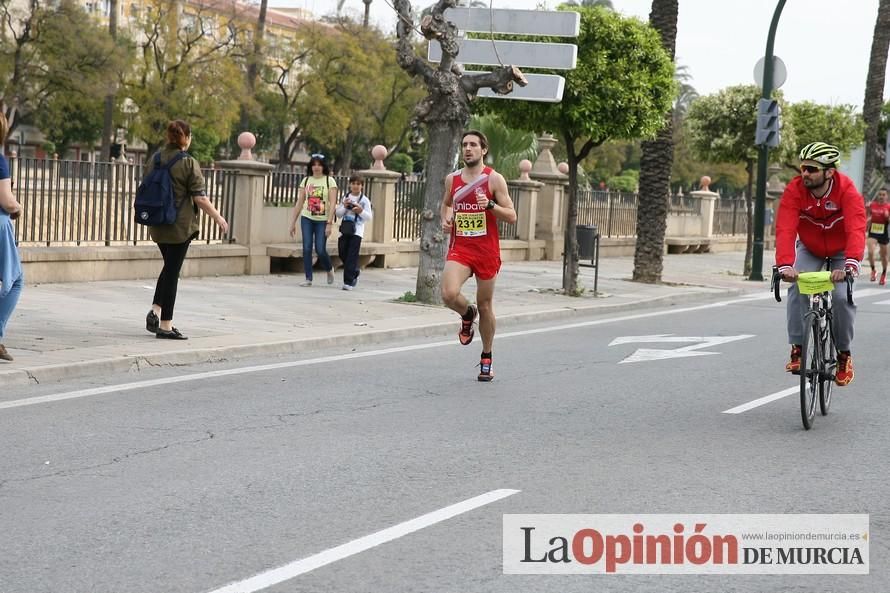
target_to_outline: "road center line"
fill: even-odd
[[[800,388],[797,386],[780,391],[754,400],[727,410],[723,411],[724,414],[739,414],[749,410],[777,400],[793,394],[799,393]]]
[[[456,346],[455,340],[388,348],[363,352],[357,352],[300,360],[202,372],[185,375],[119,384],[0,402],[0,410],[95,396],[105,394],[130,391],[166,385],[251,373],[329,363],[446,346]],[[686,313],[756,301],[771,297],[771,294],[753,294],[747,296],[719,302],[681,308],[667,309],[547,327],[503,333],[498,335],[499,340],[524,336],[602,325],[619,322]]]
[[[389,542],[422,529],[516,494],[521,491],[510,489],[498,489],[429,513],[318,553],[214,590],[209,593],[253,593],[291,579],[316,569]]]

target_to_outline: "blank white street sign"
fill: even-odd
[[[567,44],[485,40],[479,39],[462,39],[459,43],[459,52],[457,59],[459,63],[497,66],[501,64],[523,67],[555,69],[575,69],[577,61],[577,45]],[[429,42],[428,59],[432,62],[440,62],[442,55],[441,47],[438,42]],[[493,48],[496,43],[497,51]]]
[[[444,16],[460,30],[470,32],[490,32],[504,34],[511,34],[568,37],[577,37],[580,31],[580,13],[571,11],[523,10],[478,8],[457,7],[446,9]]]
[[[539,74],[524,74],[529,83],[524,88],[514,84],[512,92],[505,95],[498,94],[489,88],[481,88],[478,93],[479,97],[556,103],[562,100],[566,80],[562,76]]]

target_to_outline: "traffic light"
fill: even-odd
[[[778,102],[775,100],[761,98],[758,103],[758,107],[757,124],[755,136],[755,145],[760,147],[764,145],[773,148],[779,146],[780,138],[780,110]]]

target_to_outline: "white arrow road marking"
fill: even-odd
[[[653,342],[666,343],[692,343],[701,342],[708,339],[703,337],[691,337],[675,336],[672,334],[657,334],[659,335],[639,336],[628,336],[615,338],[608,346],[612,346],[620,344],[635,343],[649,343]]]
[[[670,350],[645,348],[639,349],[618,364],[700,356],[720,354],[716,352],[701,352],[701,350],[718,345],[754,337],[753,335],[719,336],[686,337],[660,334],[660,335],[619,337],[612,341],[609,346],[620,344],[653,342],[660,343],[686,343],[693,342],[692,345]]]

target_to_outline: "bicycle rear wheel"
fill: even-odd
[[[803,339],[801,344],[800,393],[801,417],[804,428],[808,430],[812,427],[815,415],[817,392],[819,392],[821,363],[818,320],[814,314],[808,313],[805,318]]]
[[[837,366],[837,349],[834,341],[833,330],[830,326],[830,319],[829,326],[825,330],[820,349],[822,356],[824,372],[821,379],[819,389],[819,401],[821,414],[824,416],[828,414]]]

